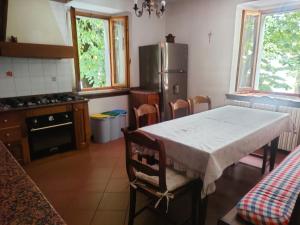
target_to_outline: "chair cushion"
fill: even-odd
[[[256,225],[288,225],[300,191],[300,145],[272,172],[268,175],[249,192],[244,197],[237,205],[237,209],[238,213],[243,219]]]
[[[168,168],[166,168],[166,181],[167,189],[170,193],[171,192],[185,185],[191,181],[192,179],[187,177],[187,176],[181,174],[172,169]],[[140,172],[136,172],[136,176],[138,180],[145,181],[149,183],[154,186],[159,187],[159,178],[156,176],[150,176],[144,173]],[[155,168],[158,169],[158,167],[156,164]]]

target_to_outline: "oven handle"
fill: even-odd
[[[44,130],[52,128],[66,126],[71,125],[74,123],[72,122],[68,122],[66,123],[65,123],[54,125],[43,127],[37,128],[33,128],[29,131],[33,132],[37,131]]]

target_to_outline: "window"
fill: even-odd
[[[238,77],[236,87],[237,91],[273,92],[288,94],[300,94],[300,10],[280,12],[262,12],[244,11],[241,35],[239,58],[237,73]]]
[[[79,91],[85,91],[118,87],[128,87],[128,76],[129,72],[128,65],[129,60],[128,47],[128,18],[123,16],[121,17],[109,17],[88,13],[76,11],[72,8],[71,12],[73,33],[73,38],[74,48],[76,48],[75,68],[76,76],[76,86]]]

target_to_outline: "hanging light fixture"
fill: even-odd
[[[152,13],[154,13],[159,17],[161,17],[165,11],[166,9],[166,1],[164,0],[143,0],[142,5],[141,3],[141,8],[138,7],[138,0],[134,0],[134,7],[135,13],[137,17],[141,17],[143,14],[145,9],[148,13],[150,17]]]

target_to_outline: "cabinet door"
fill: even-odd
[[[30,156],[28,143],[27,136],[27,130],[25,122],[25,111],[14,111],[12,112],[4,112],[0,113],[0,139],[7,147],[9,149],[20,164],[26,164],[30,162]]]
[[[22,165],[24,165],[25,161],[24,162],[23,147],[22,142],[7,142],[9,143],[5,143],[5,145],[12,154],[17,161]]]
[[[88,104],[86,103],[81,103],[77,104],[74,104],[73,108],[74,116],[75,139],[77,149],[81,149],[86,148],[89,146],[90,140],[90,127],[88,109]]]

